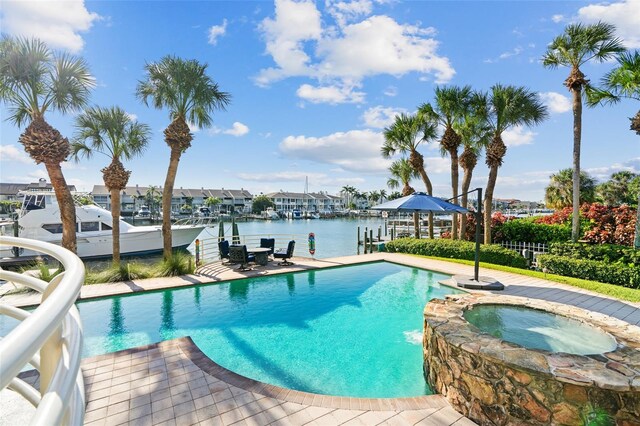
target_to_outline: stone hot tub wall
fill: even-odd
[[[516,297],[472,294],[464,296],[449,296],[446,301],[434,299],[425,307],[424,350],[424,369],[427,380],[433,390],[445,396],[458,411],[482,425],[531,425],[582,424],[580,415],[589,403],[610,413],[618,426],[640,426],[640,328],[607,316],[560,304]],[[529,349],[483,334],[463,318],[463,311],[478,304],[508,304],[544,310],[582,321],[603,329],[613,335],[618,343],[617,350],[603,355],[583,356]]]

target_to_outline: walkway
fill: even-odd
[[[321,396],[284,389],[246,379],[219,366],[202,354],[188,337],[86,359],[83,364],[88,400],[86,420],[88,425],[192,425],[267,425],[377,425],[471,425],[475,424],[459,414],[439,395],[402,399],[368,399]],[[81,297],[88,298],[244,278],[381,260],[428,269],[449,274],[473,274],[470,266],[400,254],[376,253],[367,255],[317,260],[296,258],[295,265],[286,268],[270,265],[245,272],[239,272],[218,263],[200,268],[199,275],[135,281],[124,283],[84,286]],[[597,313],[614,316],[631,324],[640,325],[640,303],[625,302],[574,287],[545,280],[498,271],[481,269],[481,274],[495,277],[505,285],[505,290],[497,293],[555,301],[584,308]],[[23,306],[38,303],[37,295],[24,294],[0,295],[2,302]],[[3,285],[0,290],[5,290],[11,285]],[[37,381],[37,375],[29,378]]]

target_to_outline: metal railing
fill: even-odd
[[[526,250],[537,253],[547,253],[549,249],[547,245],[542,243],[518,242],[514,242],[510,241],[504,242],[505,241],[498,243],[503,247],[513,250],[517,251],[518,253],[523,254],[523,251]]]
[[[2,236],[0,240],[0,246],[19,247],[49,255],[61,263],[64,271],[47,283],[33,276],[0,269],[0,279],[25,286],[42,293],[41,303],[36,309],[29,311],[0,303],[0,315],[5,315],[21,322],[0,340],[0,390],[7,388],[15,391],[37,408],[30,425],[81,425],[84,419],[85,403],[84,382],[80,366],[83,334],[79,313],[74,303],[79,295],[85,274],[84,265],[76,255],[60,246],[28,239]],[[19,378],[19,374],[29,363],[40,373],[40,390],[36,389]]]
[[[296,243],[294,250],[294,256],[305,257],[310,257],[308,250],[308,234],[301,234],[287,233],[285,234],[264,234],[242,235],[235,237],[232,236],[203,238],[197,241],[197,256],[198,264],[202,265],[220,260],[220,256],[218,244],[222,239],[228,240],[230,244],[238,244],[245,245],[249,248],[254,247],[260,247],[260,238],[274,238],[276,242],[275,249],[283,248],[286,250],[287,245],[290,240],[294,240]]]

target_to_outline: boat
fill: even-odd
[[[264,211],[262,213],[263,218],[271,220],[279,220],[280,218],[279,214],[271,207],[269,207]]]
[[[136,217],[139,218],[149,218],[151,217],[151,213],[148,206],[144,205],[142,205],[136,214]]]
[[[74,193],[76,216],[77,255],[84,259],[111,257],[113,248],[112,227],[112,217],[111,212],[93,203],[87,204],[86,198]],[[17,219],[20,227],[19,236],[57,244],[61,244],[62,230],[59,207],[54,193],[45,191],[39,192],[22,192],[23,202]],[[122,256],[143,255],[162,252],[163,248],[162,230],[160,225],[142,226],[134,226],[120,219],[120,251]],[[172,243],[174,249],[183,249],[190,245],[204,228],[204,224],[196,225],[172,225]],[[11,250],[0,251],[0,257],[13,257]],[[6,235],[13,235],[12,228],[1,230]],[[19,255],[28,256],[32,254],[25,251]]]
[[[290,219],[300,219],[302,218],[302,214],[300,210],[295,209],[287,213],[287,217]]]
[[[204,206],[200,207],[199,207],[194,214],[195,217],[198,217],[207,218],[212,216],[212,212],[211,211],[208,207]]]

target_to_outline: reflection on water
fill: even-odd
[[[315,271],[310,271],[308,274],[308,282],[309,288],[313,290],[315,287]]]
[[[200,286],[196,286],[195,288],[194,286],[194,302],[198,310],[200,311],[201,307],[200,303],[201,299],[201,290]]]
[[[165,334],[169,335],[171,331],[175,329],[174,320],[173,293],[174,292],[165,291],[163,292],[162,301],[161,324],[160,332],[164,339]]]
[[[288,274],[286,277],[287,284],[289,295],[292,296],[295,294],[295,274]]]
[[[229,293],[230,299],[237,302],[246,303],[249,290],[249,285],[250,285],[249,281],[245,280],[239,280],[235,281],[232,281],[229,286]]]

